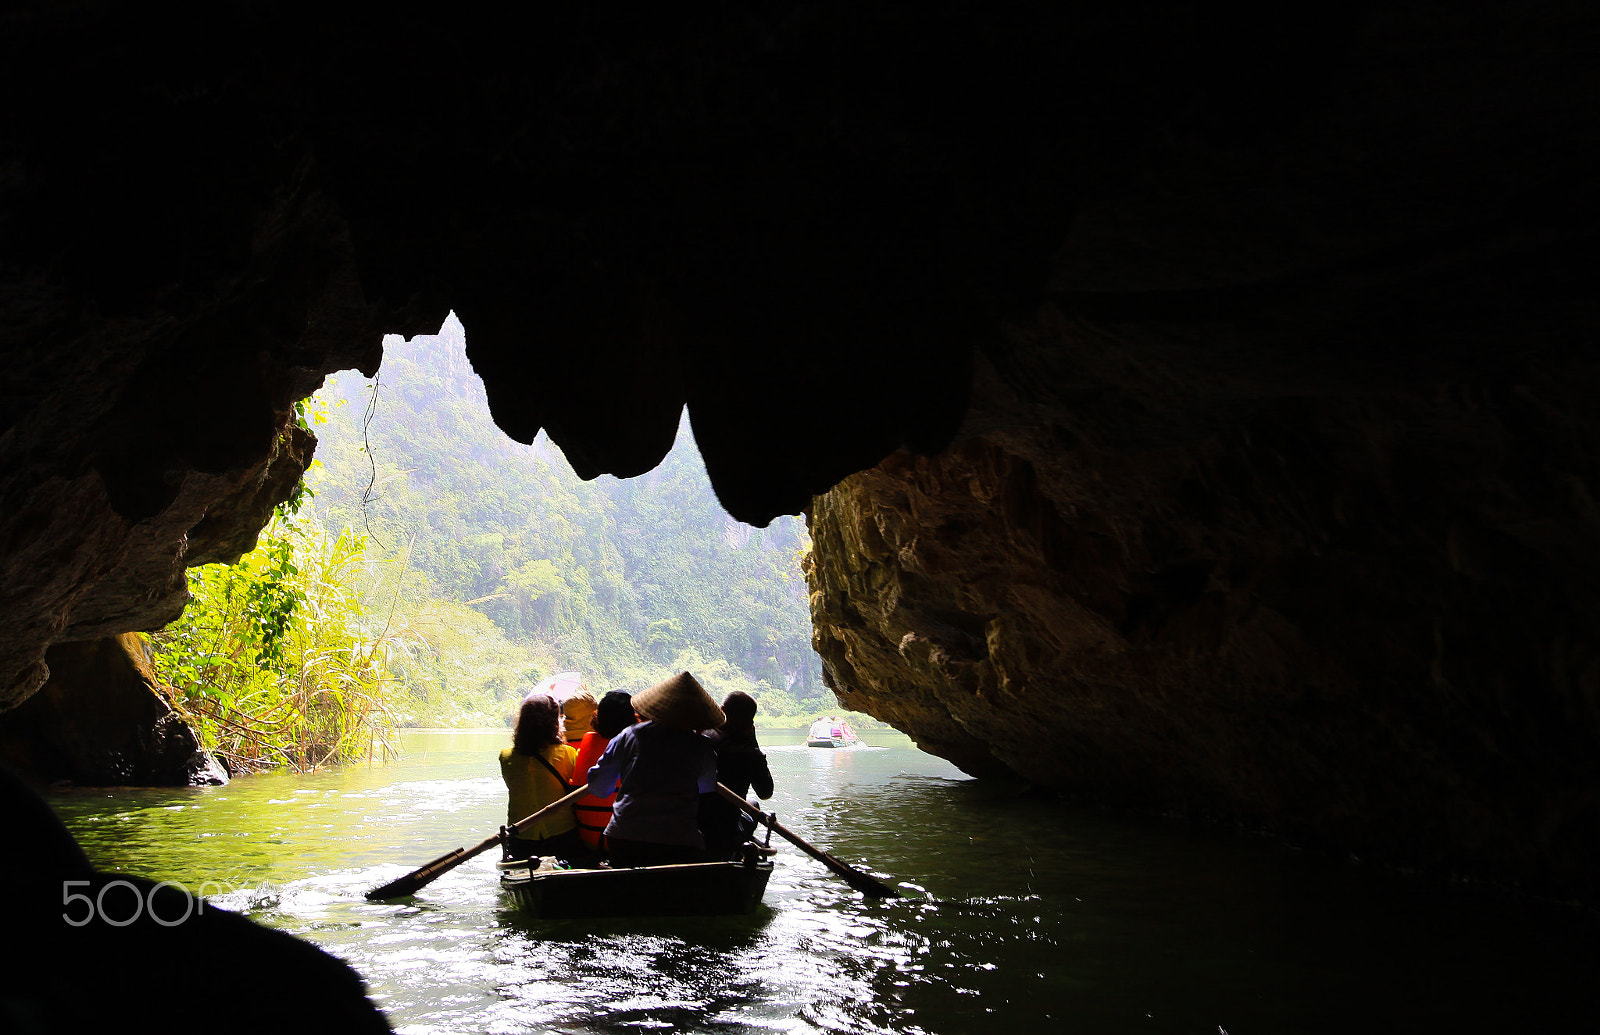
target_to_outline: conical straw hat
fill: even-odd
[[[703,730],[721,727],[726,719],[721,709],[691,674],[683,672],[632,696],[632,704],[635,711],[647,719],[666,725],[691,730]]]

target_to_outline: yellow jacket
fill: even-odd
[[[513,748],[506,748],[499,755],[501,772],[509,793],[507,824],[512,824],[532,814],[569,793],[570,788],[557,780],[537,759],[517,753]],[[566,806],[532,826],[519,832],[518,837],[529,840],[548,838],[574,829],[577,824],[571,806]],[[577,752],[570,744],[549,745],[544,750],[544,758],[568,782],[572,780]]]

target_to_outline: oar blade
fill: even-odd
[[[408,896],[413,894],[428,882],[418,879],[416,873],[410,873],[379,887],[368,890],[365,894],[365,898],[370,901],[380,901]]]
[[[459,848],[436,859],[411,873],[365,893],[366,899],[374,901],[403,897],[414,893],[448,871],[502,842],[505,836],[514,835],[564,806],[569,805],[588,792],[587,786],[580,786],[554,802],[496,834],[485,839],[470,849]]]
[[[838,860],[830,854],[820,851],[816,856],[828,869],[856,890],[870,897],[879,898],[899,898],[900,894],[883,882]]]
[[[737,805],[761,822],[768,822],[770,828],[809,855],[821,862],[832,872],[843,879],[853,888],[871,897],[882,898],[897,898],[901,896],[886,884],[840,861],[827,852],[808,842],[776,821],[774,817],[767,817],[730,789],[719,783],[718,792],[727,800]]]
[[[456,849],[395,880],[366,892],[365,896],[370,902],[409,896],[437,878],[478,853],[482,846],[469,853],[466,849]]]
[[[849,875],[840,874],[851,886],[869,897],[878,898],[900,898],[900,894],[892,888],[875,878],[857,871],[851,871]]]

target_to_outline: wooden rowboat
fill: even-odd
[[[767,827],[764,843],[747,842],[741,849],[741,860],[664,867],[555,871],[541,870],[527,860],[501,862],[502,883],[518,902],[537,916],[592,917],[618,915],[710,915],[751,911],[761,901],[772,867],[771,833],[778,833],[862,893],[874,898],[897,898],[900,894],[877,878],[848,866],[778,823],[775,814],[764,814],[731,789],[718,783],[716,792]],[[583,786],[468,849],[458,848],[365,893],[370,902],[409,896],[447,872],[499,844],[588,792]],[[568,902],[558,901],[552,891],[574,891]],[[600,904],[594,897],[616,891],[618,897]],[[651,871],[687,871],[691,871],[650,875]],[[687,890],[686,902],[674,898]]]
[[[724,861],[623,868],[537,870],[528,860],[499,863],[501,886],[527,915],[549,919],[636,916],[735,915],[752,912],[760,903],[774,865],[769,854],[750,853],[744,861]]]

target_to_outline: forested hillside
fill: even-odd
[[[466,360],[464,332],[452,314],[438,336],[386,340],[383,367],[374,383],[352,372],[332,377],[311,405],[327,417],[317,427],[319,464],[307,477],[318,521],[332,532],[346,525],[367,537],[366,549],[410,609],[428,599],[450,613],[402,664],[405,686],[396,710],[409,722],[487,721],[507,713],[521,688],[554,671],[581,669],[596,689],[635,690],[682,667],[694,671],[714,694],[742,688],[760,699],[764,713],[802,716],[837,706],[821,685],[798,563],[808,545],[802,520],[783,517],[764,530],[740,524],[723,513],[710,488],[686,423],[664,464],[640,479],[581,481],[543,435],[530,447],[512,441],[491,422],[482,385]]]

